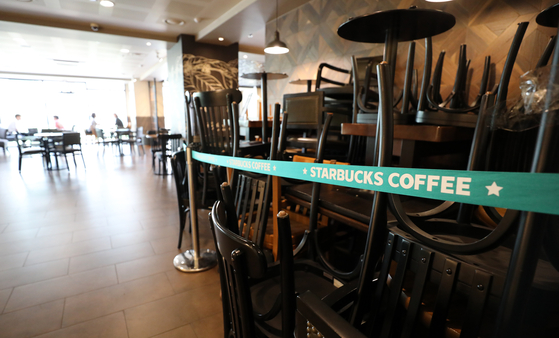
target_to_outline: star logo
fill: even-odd
[[[273,166],[273,170],[276,171],[276,166]]]
[[[306,176],[307,173],[307,169],[305,168],[304,167],[303,172]]]
[[[500,196],[499,192],[504,188],[499,186],[495,183],[497,182],[493,182],[492,185],[486,187],[488,190],[488,196],[493,195]]]

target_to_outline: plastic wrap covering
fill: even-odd
[[[542,113],[545,110],[551,66],[546,66],[525,73],[520,78],[521,98],[499,103],[495,106],[490,122],[491,135],[488,156],[486,161],[488,170],[505,171],[529,171],[533,155]],[[551,87],[553,92],[550,109],[559,109],[559,84]]]

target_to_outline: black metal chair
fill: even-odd
[[[67,154],[72,154],[74,163],[77,168],[77,164],[75,158],[77,152],[82,158],[83,163],[85,169],[85,162],[82,151],[81,144],[81,138],[80,133],[74,132],[70,132],[66,133],[63,133],[62,138],[62,144],[56,144],[52,150],[55,154],[55,156],[62,155],[64,156],[66,163],[68,171],[69,167],[67,158]]]
[[[46,158],[47,154],[45,148],[31,147],[27,147],[23,138],[22,140],[22,135],[16,132],[15,139],[18,149],[19,156],[18,163],[18,169],[21,173],[22,163],[22,159],[26,156],[30,156],[38,154],[42,155],[43,159],[43,164],[48,163]]]
[[[233,89],[224,89],[224,90],[205,92],[198,92],[193,94],[195,110],[197,119],[197,125],[200,138],[202,152],[219,155],[262,157],[266,157],[268,153],[270,145],[266,143],[246,141],[240,142],[239,135],[238,115],[239,111],[238,104],[242,99],[242,94],[239,90]],[[206,197],[208,190],[208,183],[210,175],[214,177],[214,187],[219,199],[219,184],[224,181],[225,174],[221,168],[212,168],[207,164],[203,164],[201,172],[203,184],[202,203],[205,204]]]
[[[157,161],[157,171],[154,167],[154,173],[157,175],[166,175],[170,174],[167,169],[167,165],[168,161],[172,156],[172,154],[180,149],[182,144],[182,134],[159,134],[158,139],[160,146],[159,150],[153,153],[153,155]]]
[[[540,255],[542,238],[549,220],[547,215],[523,212],[514,226],[507,228],[505,221],[490,233],[485,229],[448,222],[433,220],[429,227],[424,222],[410,226],[400,210],[394,209],[398,221],[386,226],[387,194],[376,192],[366,254],[357,295],[349,321],[365,335],[354,332],[347,336],[333,334],[332,337],[413,337],[434,336],[487,337],[554,336],[556,332],[551,304],[557,301],[559,293],[559,274],[544,257]],[[534,159],[533,172],[559,172],[559,163],[555,160],[549,161],[552,149],[558,145],[554,111],[546,111],[540,131],[543,136]],[[302,317],[309,319],[318,330],[324,333],[333,333],[330,321],[343,327],[349,325],[339,319],[335,313],[310,294],[300,296],[298,309]],[[384,91],[386,86],[381,85],[381,100],[379,166],[390,165],[392,126],[392,115],[381,103],[392,96]],[[380,82],[385,85],[386,68],[380,67]],[[508,246],[505,239],[512,240],[517,242]],[[482,236],[476,237],[476,230],[481,230]],[[414,232],[408,233],[412,226],[417,226]],[[378,265],[381,271],[376,273]]]
[[[213,232],[217,250],[221,284],[224,326],[224,337],[238,338],[269,337],[275,336],[288,338],[293,336],[295,325],[295,288],[293,262],[290,245],[290,228],[281,221],[286,215],[278,215],[280,222],[279,232],[280,252],[280,265],[269,267],[265,256],[260,247],[251,241],[239,236],[236,231],[229,228],[230,220],[223,202],[217,200],[210,215],[210,226]]]

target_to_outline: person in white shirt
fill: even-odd
[[[8,127],[8,131],[12,133],[12,134],[21,133],[26,133],[27,131],[27,127],[26,129],[24,125],[22,120],[21,122],[21,116],[20,114],[16,114],[15,116],[15,120],[11,122],[9,126]]]

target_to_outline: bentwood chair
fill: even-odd
[[[281,222],[279,228],[280,258],[280,265],[269,267],[265,256],[261,248],[253,242],[238,235],[237,229],[229,229],[230,219],[223,202],[216,200],[210,215],[210,226],[213,231],[217,252],[220,275],[224,326],[224,337],[229,338],[278,337],[292,338],[295,326],[295,289],[293,263],[290,244],[290,228]]]
[[[194,93],[193,97],[202,152],[219,155],[260,157],[266,157],[270,145],[259,142],[240,141],[238,120],[239,108],[238,104],[242,99],[242,94],[239,90],[233,89],[225,89],[216,91]],[[215,190],[219,198],[219,184],[224,181],[225,174],[221,168],[214,168],[210,171],[211,167],[207,164],[202,164],[202,170],[203,190],[202,203],[204,203],[208,189],[208,180],[210,175],[214,176]]]
[[[559,295],[559,273],[545,257],[540,255],[542,238],[548,221],[546,215],[525,213],[511,225],[503,220],[493,231],[482,225],[466,225],[439,219],[413,223],[396,205],[393,211],[398,221],[386,224],[387,194],[375,192],[372,221],[368,236],[368,243],[356,299],[348,321],[365,335],[353,333],[346,337],[436,337],[449,336],[472,337],[553,337],[557,329],[553,319],[557,312],[550,304],[556,302]],[[310,320],[317,329],[324,333],[331,333],[333,328],[328,322],[347,327],[348,323],[341,320],[327,307],[310,294],[300,296],[298,309],[302,317]],[[554,134],[556,123],[552,122],[555,112],[547,111],[540,128],[539,151],[534,158],[533,172],[559,172],[557,161],[549,161],[551,149],[557,146],[557,137],[545,137]],[[390,97],[386,91],[386,67],[381,65],[379,73],[381,86],[381,100],[379,166],[390,166],[393,115],[383,108],[383,101]],[[376,274],[376,266],[380,266],[380,273]],[[394,197],[390,202],[394,207]]]

